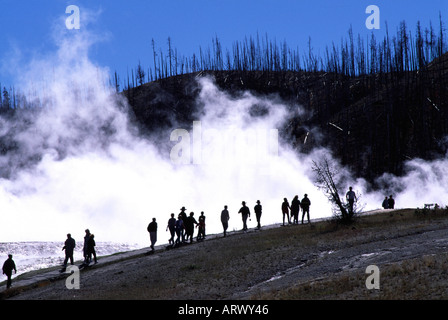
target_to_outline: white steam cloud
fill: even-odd
[[[312,181],[311,160],[331,155],[321,148],[310,155],[302,155],[278,143],[275,133],[284,123],[287,108],[280,102],[254,96],[247,93],[238,98],[232,97],[218,89],[211,79],[204,78],[199,82],[201,89],[198,103],[204,104],[204,112],[194,127],[195,133],[182,128],[173,128],[174,135],[154,141],[137,136],[126,114],[127,103],[106,85],[109,71],[92,63],[87,56],[91,41],[90,34],[79,32],[68,40],[60,41],[58,52],[50,57],[31,61],[21,73],[27,81],[20,86],[25,93],[40,92],[39,99],[42,109],[34,114],[23,130],[17,130],[17,120],[1,120],[1,136],[13,132],[19,149],[12,158],[9,153],[0,157],[1,165],[10,167],[10,174],[0,180],[0,204],[2,220],[0,227],[0,241],[63,241],[67,232],[80,241],[87,227],[96,235],[97,241],[126,242],[148,247],[149,239],[146,227],[154,216],[159,224],[158,244],[166,243],[169,237],[165,227],[171,213],[177,215],[183,205],[197,217],[203,210],[207,218],[206,233],[221,233],[220,213],[224,205],[228,205],[230,213],[229,230],[242,229],[242,222],[238,212],[242,201],[246,201],[253,215],[249,227],[257,226],[252,209],[258,199],[263,205],[262,225],[278,223],[283,219],[280,208],[284,197],[291,201],[294,196],[308,194],[312,203],[310,212],[312,219],[331,216],[331,208],[322,192],[316,189]],[[446,159],[431,163],[413,161],[412,174],[403,179],[389,178],[406,186],[413,186],[396,196],[398,206],[422,206],[423,202],[443,202],[447,197]],[[366,194],[367,184],[361,180],[346,183],[362,194],[368,210],[380,207],[383,195]],[[160,153],[160,145],[176,147],[170,157]],[[254,106],[263,110],[263,115],[256,117],[251,115]],[[416,192],[428,188],[424,199],[418,197]],[[176,163],[176,159],[183,159],[183,163]]]

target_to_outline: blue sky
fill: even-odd
[[[140,60],[145,69],[151,66],[152,56],[151,39],[155,39],[156,47],[165,50],[167,46],[167,38],[170,37],[179,54],[187,56],[211,45],[211,40],[216,36],[220,39],[223,47],[231,49],[232,43],[257,34],[266,35],[280,42],[285,40],[290,47],[306,51],[309,36],[315,53],[322,52],[326,45],[339,44],[341,39],[347,36],[348,29],[352,26],[355,35],[360,34],[366,36],[373,32],[379,38],[383,38],[386,21],[390,32],[394,33],[400,21],[405,20],[413,33],[418,19],[424,27],[428,27],[431,20],[437,31],[439,11],[442,15],[443,20],[448,26],[448,0],[409,1],[399,0],[340,0],[336,1],[324,0],[303,1],[293,0],[125,0],[1,0],[0,23],[0,81],[3,86],[13,85],[16,81],[14,71],[9,68],[11,58],[23,63],[55,51],[57,47],[52,34],[56,28],[65,28],[65,19],[70,15],[65,13],[66,7],[73,4],[80,8],[80,27],[96,35],[101,39],[90,48],[89,58],[100,66],[105,66],[125,77],[126,69],[134,68]],[[368,30],[364,24],[369,15],[365,13],[367,5],[377,5],[380,10],[380,30]]]

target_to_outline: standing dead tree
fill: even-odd
[[[330,162],[327,158],[324,158],[318,162],[313,161],[312,171],[315,173],[315,183],[316,187],[324,192],[332,206],[334,216],[343,224],[349,224],[353,221],[356,210],[351,211],[347,209],[347,205],[343,199],[345,197],[341,197],[339,192],[340,188],[340,176],[341,172],[333,165]]]

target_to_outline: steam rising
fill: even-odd
[[[0,206],[2,213],[0,241],[63,241],[67,232],[80,242],[86,228],[90,229],[98,241],[130,242],[148,247],[149,239],[146,227],[154,216],[159,224],[158,244],[166,243],[169,237],[164,228],[171,213],[177,215],[182,205],[197,218],[202,210],[206,216],[207,234],[221,232],[220,213],[224,205],[228,205],[230,214],[229,231],[242,228],[241,217],[237,214],[242,201],[246,201],[253,215],[249,227],[256,226],[253,208],[257,199],[263,204],[262,225],[282,222],[280,206],[285,196],[290,201],[297,194],[301,199],[306,192],[311,200],[311,218],[331,217],[331,209],[325,197],[312,183],[311,160],[324,156],[331,157],[328,151],[320,149],[307,156],[299,154],[278,142],[272,134],[284,124],[287,108],[280,102],[254,96],[248,93],[239,98],[234,98],[219,90],[209,78],[200,79],[201,92],[198,103],[204,104],[204,114],[198,119],[200,136],[183,128],[172,128],[179,133],[174,141],[169,135],[165,139],[149,140],[139,136],[127,117],[128,106],[126,101],[107,86],[109,70],[93,64],[88,57],[91,36],[81,32],[67,40],[59,41],[59,48],[55,55],[39,60],[33,60],[26,66],[21,87],[39,111],[12,119],[1,119],[1,137],[13,136],[17,149],[0,157],[4,177],[0,181]],[[445,159],[429,163],[417,160],[410,162],[410,175],[404,178],[384,177],[401,187],[401,193],[396,195],[398,206],[422,206],[424,202],[442,204],[447,198],[447,168]],[[352,179],[346,183],[362,194],[368,210],[380,207],[384,194],[367,194],[368,186],[362,179]],[[176,157],[185,157],[190,152],[185,163],[177,163],[159,150],[166,150],[167,144],[169,148],[180,147]],[[253,106],[263,106],[263,116],[252,116]],[[423,199],[416,194],[425,189]],[[33,92],[44,92],[39,97]]]

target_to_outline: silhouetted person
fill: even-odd
[[[287,216],[288,220],[288,224],[292,223],[290,221],[289,211],[290,209],[289,201],[288,203],[287,198],[284,198],[284,200],[281,207],[283,216],[283,225],[285,225],[285,215]]]
[[[245,232],[248,228],[247,227],[247,218],[250,217],[250,211],[248,207],[246,205],[245,201],[242,202],[242,207],[240,209],[238,213],[241,213],[242,217],[243,225],[243,229]]]
[[[184,224],[182,219],[182,215],[179,214],[178,217],[177,221],[176,219],[175,229],[177,237],[176,242],[176,244],[178,244],[184,240],[183,236]]]
[[[387,196],[386,196],[382,203],[382,207],[385,209],[388,209],[389,207],[389,201]]]
[[[224,237],[226,236],[226,232],[228,228],[228,222],[230,218],[229,213],[227,209],[227,205],[225,205],[224,208],[221,213],[221,220],[223,227],[224,233]]]
[[[197,240],[200,241],[205,239],[205,217],[204,212],[201,212],[201,214],[198,219],[198,223],[197,228],[198,226],[198,231]]]
[[[156,218],[154,218],[153,217],[152,222],[150,222],[147,228],[147,230],[149,233],[151,245],[150,246],[151,250],[154,251],[154,246],[157,241],[157,225]]]
[[[185,227],[186,238],[185,241],[191,240],[190,241],[191,244],[193,242],[194,226],[197,225],[198,225],[198,223],[194,217],[194,212],[190,212],[190,215],[189,215],[184,223]]]
[[[8,259],[4,262],[2,270],[3,270],[3,275],[4,273],[7,277],[7,289],[9,289],[11,287],[12,283],[12,271],[14,270],[15,273],[17,273],[16,266],[11,254],[9,254],[8,257]]]
[[[254,208],[254,211],[256,216],[257,222],[257,228],[260,229],[261,227],[261,223],[260,223],[262,212],[262,205],[260,204],[260,200],[257,200],[256,204]]]
[[[303,224],[305,213],[307,214],[308,223],[310,223],[310,219],[309,210],[311,203],[311,202],[309,199],[307,194],[305,194],[303,199],[301,200],[302,214],[302,224]]]
[[[183,222],[183,229],[181,231],[182,238],[182,242],[185,242],[185,231],[186,233],[185,224],[187,219],[186,208],[184,207],[183,206],[180,210],[182,211],[178,214],[180,215]]]
[[[68,235],[67,233],[67,238],[62,249],[63,250],[65,250],[65,257],[63,265],[64,265],[65,268],[69,259],[72,266],[74,263],[73,255],[74,251],[75,246],[76,248],[76,243],[74,239],[72,238],[70,232]]]
[[[95,265],[97,263],[97,259],[95,247],[96,245],[94,238],[94,234],[90,234],[90,236],[87,242],[87,248],[88,262],[89,264],[92,260],[92,254],[93,256]]]
[[[291,218],[293,218],[293,222],[294,224],[298,224],[298,219],[300,208],[300,201],[298,198],[298,194],[297,196],[296,194],[291,203]]]
[[[167,229],[165,229],[170,231],[171,236],[169,240],[169,244],[174,244],[175,229],[176,219],[174,217],[174,213],[172,213],[171,216],[172,217],[168,220]]]
[[[390,209],[394,209],[395,201],[396,200],[394,200],[392,195],[391,194],[388,200],[388,208]]]
[[[88,260],[88,254],[87,247],[87,243],[90,237],[90,233],[89,229],[86,229],[85,232],[83,248],[83,252],[84,262],[87,262]]]
[[[352,189],[352,187],[349,187],[349,191],[346,194],[346,200],[348,201],[349,207],[349,212],[352,213],[353,213],[354,206],[354,202],[357,200],[355,192]]]

